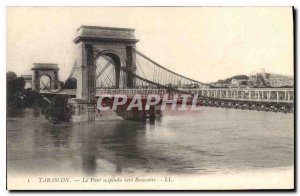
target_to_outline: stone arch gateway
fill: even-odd
[[[119,67],[125,68],[131,72],[135,72],[136,66],[135,54],[132,50],[136,47],[136,43],[140,40],[135,39],[134,29],[126,28],[103,27],[97,26],[82,26],[76,30],[78,34],[73,43],[77,44],[77,52],[78,50],[77,59],[77,89],[76,98],[90,102],[95,99],[96,85],[96,61],[101,56],[107,56],[117,63]],[[121,73],[116,76],[117,86],[120,88],[129,88],[134,86],[134,78],[128,73]]]
[[[58,77],[58,73],[59,69],[57,64],[49,63],[35,63],[34,62],[33,67],[31,70],[33,71],[32,82],[32,89],[34,90],[38,90],[38,92],[41,88],[40,81],[41,83],[41,77],[45,75],[49,77],[50,81],[50,89],[58,89],[60,85],[60,83]]]

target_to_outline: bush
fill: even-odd
[[[13,72],[7,72],[6,77],[7,92],[6,96],[7,102],[7,115],[9,115],[11,111],[16,111],[21,108],[22,108],[23,104],[23,90],[25,85],[25,81],[23,77],[17,77],[17,75]]]
[[[68,78],[65,83],[63,87],[65,89],[76,89],[77,87],[77,79],[75,78]]]
[[[44,112],[46,117],[49,121],[54,123],[56,124],[62,122],[66,122],[70,120],[71,116],[71,109],[69,105],[68,104],[68,98],[64,96],[60,95],[61,96],[56,96],[45,110]]]
[[[28,89],[25,89],[23,93],[24,96],[23,101],[23,106],[26,107],[44,107],[48,105],[49,103],[45,101],[41,95],[36,91]]]

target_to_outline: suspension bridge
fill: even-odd
[[[164,91],[172,95],[189,94],[200,98],[200,105],[206,106],[225,107],[233,108],[250,109],[291,112],[294,110],[294,90],[290,88],[266,88],[262,89],[254,88],[237,88],[233,89],[223,88],[215,88],[209,84],[204,83],[182,75],[171,70],[161,65],[136,48],[136,44],[139,40],[135,38],[135,29],[92,26],[81,26],[77,31],[77,35],[74,41],[77,47],[77,56],[68,78],[76,77],[77,81],[77,89],[54,89],[49,87],[39,91],[43,94],[58,94],[76,97],[69,100],[77,115],[85,114],[89,120],[94,120],[95,110],[95,100],[104,94],[123,94],[129,96],[136,94],[147,95]],[[39,81],[39,70],[35,68],[35,74],[33,84],[35,87]],[[55,80],[54,83],[57,83],[57,74],[56,71],[50,81]],[[58,70],[55,68],[42,70],[52,72]],[[50,86],[46,84],[43,86]]]

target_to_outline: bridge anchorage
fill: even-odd
[[[55,93],[76,96],[76,98],[70,99],[69,102],[73,108],[73,114],[76,119],[87,120],[95,120],[96,116],[101,116],[101,111],[96,109],[97,99],[105,94],[109,94],[113,96],[117,94],[122,94],[129,97],[136,94],[147,95],[163,91],[172,97],[176,95],[180,97],[183,94],[188,94],[199,99],[197,105],[216,107],[283,112],[293,112],[294,108],[294,89],[277,89],[273,88],[265,89],[253,89],[249,88],[241,89],[218,89],[208,84],[197,81],[174,72],[156,62],[141,52],[137,50],[136,44],[139,40],[135,38],[135,30],[128,28],[119,28],[92,26],[81,26],[77,31],[77,35],[74,41],[77,47],[77,58],[69,77],[73,77],[76,72],[77,78],[77,90],[65,89]],[[154,118],[161,115],[160,110],[155,107],[151,107],[147,110],[125,112],[123,107],[119,107],[116,112],[123,117],[128,119],[135,118],[145,119],[147,117]],[[54,93],[44,91],[40,93]],[[109,101],[105,104],[110,105]]]

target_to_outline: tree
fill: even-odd
[[[250,78],[246,75],[235,75],[237,76],[233,76],[232,79],[242,79],[247,80]]]
[[[76,89],[77,87],[77,79],[75,78],[68,78],[65,83],[64,85],[64,89]]]
[[[56,124],[62,122],[70,121],[68,120],[71,118],[72,112],[71,114],[71,109],[68,104],[68,98],[64,96],[60,95],[59,95],[55,97],[54,98],[49,106],[46,108],[45,113],[47,119],[52,122]]]
[[[7,92],[6,96],[7,100],[7,114],[8,116],[17,114],[18,113],[18,109],[23,107],[22,101],[23,97],[23,92],[25,84],[25,81],[23,77],[17,77],[17,75],[13,72],[7,72],[6,77]]]
[[[12,72],[13,71],[9,71],[6,73],[6,77],[7,81],[13,80],[18,78],[17,77],[16,73]]]
[[[7,72],[6,76],[7,88],[7,105],[11,107],[21,107],[22,93],[24,89],[25,85],[25,81],[23,77],[17,77],[17,75],[13,72]]]
[[[34,90],[28,89],[24,90],[23,93],[24,97],[23,102],[23,106],[26,107],[44,107],[48,105],[48,104],[38,92]]]
[[[218,80],[217,83],[221,84],[225,84],[225,81],[223,80]]]
[[[232,80],[232,79],[247,80],[250,78],[246,75],[237,75],[229,78],[227,78],[223,80],[218,80],[218,82],[216,83],[223,84],[230,84]]]

